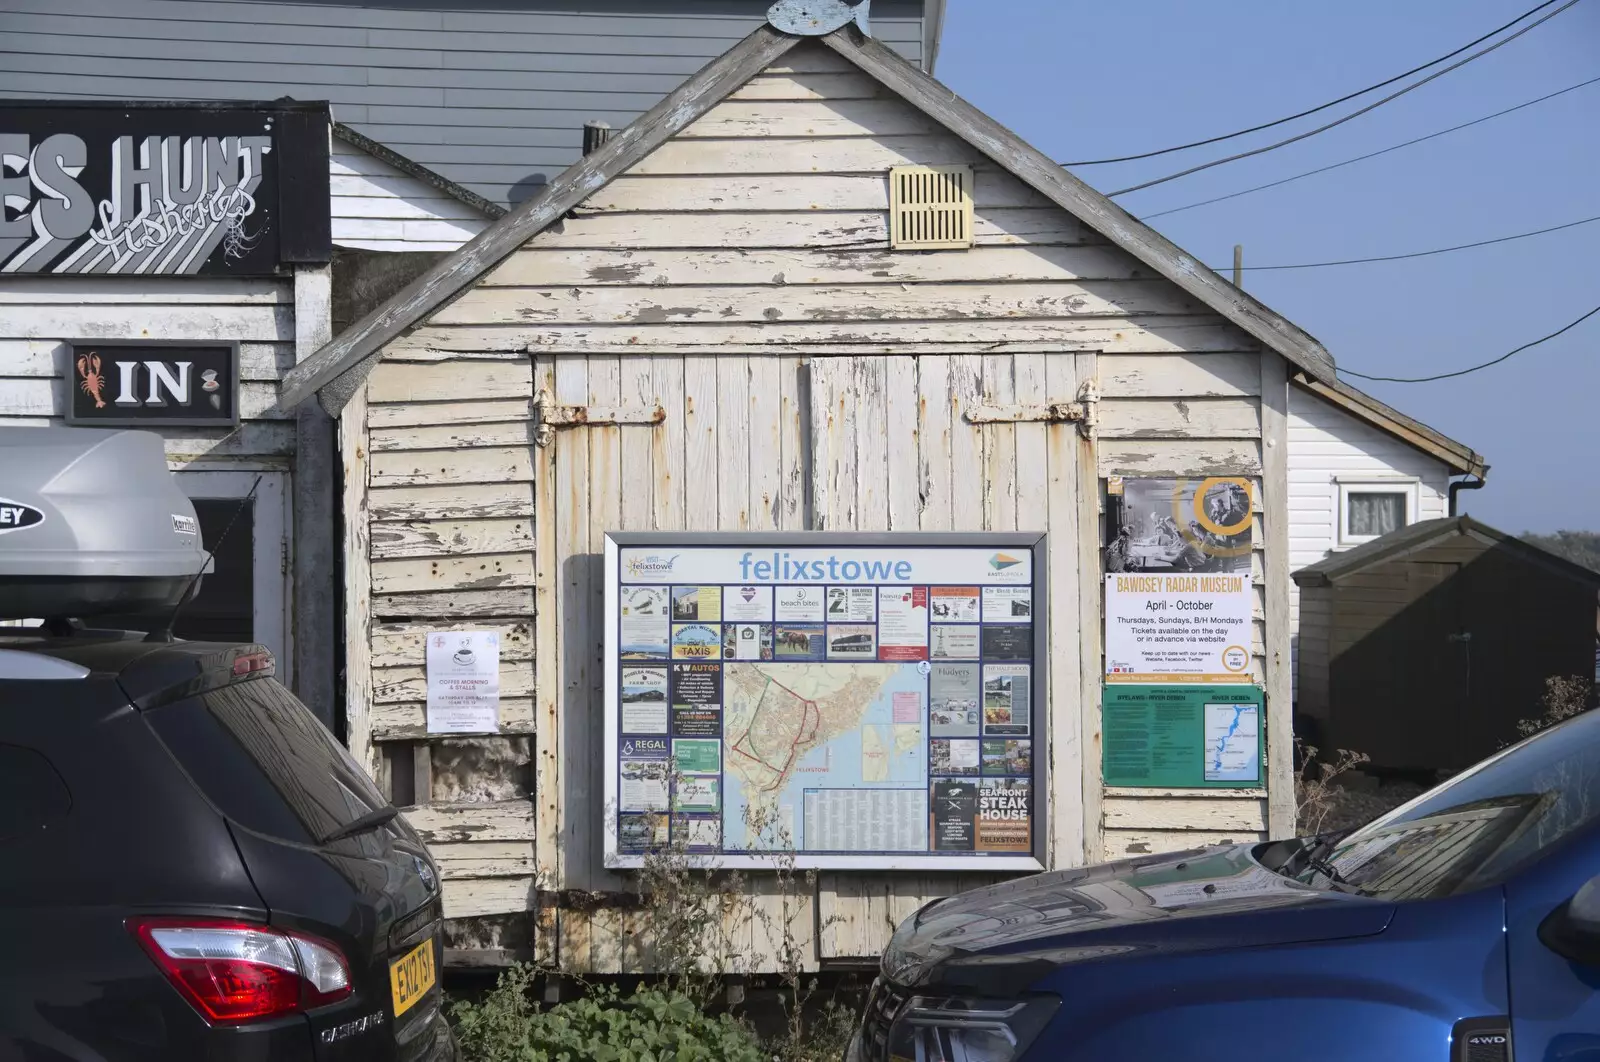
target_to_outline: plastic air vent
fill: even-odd
[[[894,250],[924,250],[965,249],[972,247],[973,207],[973,172],[970,166],[918,167],[894,167],[890,172],[890,243]]]

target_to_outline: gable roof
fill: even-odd
[[[1385,561],[1424,549],[1448,538],[1469,535],[1494,548],[1509,552],[1525,562],[1543,567],[1569,579],[1593,585],[1600,592],[1600,573],[1569,561],[1553,553],[1466,516],[1459,516],[1418,522],[1295,571],[1291,576],[1299,586],[1328,586],[1343,577],[1365,570]]]
[[[289,408],[318,392],[327,411],[337,415],[384,346],[437,311],[529,240],[699,118],[720,101],[805,39],[762,26],[597,150],[558,176],[541,194],[525,202],[312,355],[284,378],[280,401]],[[1334,360],[1308,333],[1236,287],[884,45],[848,25],[819,39],[840,55],[1088,226],[1290,362],[1309,380],[1334,381]]]

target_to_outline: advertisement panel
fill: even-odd
[[[331,261],[328,105],[287,101],[270,104],[90,103],[27,101],[0,105],[0,275],[253,276],[287,273],[294,263]]]
[[[1037,749],[1044,745],[1044,621],[1035,609],[1045,584],[1043,535],[613,534],[606,536],[606,865],[636,867],[650,848],[679,844],[714,866],[761,867],[774,847],[795,851],[798,867],[821,869],[1038,869],[1042,810],[1032,794],[1047,791]]]
[[[1251,679],[1252,620],[1255,592],[1252,575],[1254,500],[1250,480],[1234,476],[1193,480],[1135,479],[1123,480],[1119,527],[1107,551],[1105,583],[1105,678],[1108,683],[1237,683]]]

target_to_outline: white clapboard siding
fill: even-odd
[[[490,223],[477,209],[365,152],[336,138],[330,161],[332,236],[336,246],[377,251],[451,251],[470,239]]]
[[[983,247],[960,253],[901,254],[882,249],[777,249],[757,250],[616,248],[567,251],[544,250],[537,242],[513,254],[486,276],[481,286],[565,287],[738,285],[759,282],[775,284],[894,285],[939,282],[981,281],[991,283],[1153,278],[1156,274],[1122,252],[1108,246],[1018,247]]]
[[[1199,351],[1237,352],[1247,348],[1247,339],[1232,326],[1210,317],[1149,318],[1140,320],[1090,317],[1016,320],[1007,318],[948,321],[856,321],[847,324],[780,320],[765,324],[577,324],[441,326],[420,329],[395,341],[389,349],[473,352],[508,350],[580,351],[608,348],[618,353],[657,350],[720,352],[772,346],[808,353],[902,353],[910,349],[951,354],[967,350],[1092,351],[1111,353],[1179,353]]]
[[[428,845],[480,841],[533,841],[533,805],[525,799],[501,802],[438,804],[403,809],[404,817]]]
[[[1417,521],[1447,516],[1450,471],[1442,462],[1307,391],[1290,388],[1288,419],[1289,445],[1288,482],[1290,571],[1321,561],[1339,549],[1339,477],[1396,478],[1417,483]],[[1295,673],[1298,669],[1300,615],[1298,586],[1291,584],[1291,625]]]
[[[881,209],[887,198],[888,179],[884,174],[838,175],[804,175],[775,186],[769,178],[749,175],[621,178],[587,199],[583,211],[618,212],[655,212],[665,203],[685,209],[724,212],[757,211],[871,211]],[[995,166],[980,171],[974,190],[975,205],[981,208],[1049,208],[1049,202],[1039,193]]]
[[[482,841],[430,846],[430,852],[439,867],[442,879],[447,882],[468,878],[499,878],[532,876],[534,869],[532,842],[504,842]]]
[[[784,292],[786,312],[773,305],[771,286],[656,288],[480,288],[433,316],[436,324],[512,324],[531,321],[609,324],[654,324],[670,322],[770,322],[800,320],[816,322],[927,321],[1008,318],[1012,319],[1109,318],[1209,316],[1210,310],[1165,281],[1096,281],[1076,283],[1026,284],[923,284],[898,287],[789,285]]]
[[[460,919],[523,912],[533,908],[537,895],[536,877],[530,875],[525,877],[465,877],[442,883],[443,916],[447,919]]]
[[[2,339],[0,343],[0,373],[9,378],[65,378],[69,373],[70,344],[67,340],[35,339]],[[294,365],[295,354],[293,341],[277,342],[249,342],[240,344],[240,377],[242,382],[275,382]]]
[[[434,557],[532,550],[533,540],[530,520],[514,518],[452,521],[423,520],[372,525],[371,554],[374,559],[405,557]]]
[[[402,703],[425,700],[427,695],[427,682],[425,666],[374,669],[373,699],[375,703]],[[523,697],[532,695],[532,669],[526,661],[502,661],[499,674],[501,695],[507,697]]]
[[[858,71],[799,74],[766,74],[754,78],[730,94],[729,100],[789,100],[793,101],[873,99],[889,95],[888,90],[877,81]]]
[[[68,389],[78,385],[76,378],[56,377],[1,378],[4,382],[0,389],[0,417],[54,417],[62,414],[68,397]],[[238,404],[241,420],[289,420],[294,415],[279,408],[277,384],[269,381],[240,382],[238,396]]]
[[[505,825],[503,804],[420,808],[432,844],[452,846],[446,886],[465,885],[455,910],[500,904],[530,872],[552,891],[592,893],[595,905],[539,908],[534,946],[542,961],[576,974],[639,969],[633,916],[612,903],[629,885],[600,861],[602,751],[596,733],[602,633],[597,557],[607,530],[1049,531],[1051,740],[1035,737],[1052,770],[1047,851],[1058,868],[1115,855],[1261,837],[1268,829],[1266,792],[1102,791],[1099,780],[1102,477],[1244,475],[1258,488],[1252,677],[1266,676],[1268,573],[1278,576],[1285,557],[1267,554],[1262,486],[1267,424],[1280,425],[1259,344],[826,50],[805,44],[524,246],[387,350],[367,389],[371,603],[371,738],[380,742],[424,740],[421,642],[443,626],[533,632],[502,656],[502,731],[532,734],[537,800]],[[931,899],[993,880],[929,870],[898,875],[826,873],[800,902],[804,963],[877,957],[895,923]],[[975,247],[964,251],[897,253],[887,248],[888,167],[942,162],[975,167]],[[973,406],[1070,402],[1090,383],[1101,393],[1097,439],[1066,423],[970,423]],[[660,423],[564,427],[534,446],[533,396],[546,390],[558,404],[664,409]],[[746,921],[739,949],[754,973],[777,969],[776,942]],[[766,917],[781,910],[783,899],[754,874],[748,901]],[[532,839],[532,871],[514,847]]]
[[[1114,795],[1107,792],[1103,807],[1106,828],[1122,830],[1169,830],[1177,828],[1207,831],[1241,830],[1256,833],[1266,830],[1266,805],[1263,799],[1223,799],[1207,796],[1162,797]]]
[[[428,738],[425,700],[390,703],[374,703],[370,710],[371,739],[375,742],[414,741]],[[535,733],[532,696],[513,696],[503,691],[499,704],[498,733],[509,735],[530,735]],[[519,682],[518,688],[526,688],[531,681],[531,673],[527,682]]]
[[[715,106],[682,133],[683,140],[698,138],[733,139],[882,137],[909,135],[938,135],[942,129],[934,119],[892,97],[862,100],[786,101],[768,99],[756,101],[729,100]]]
[[[533,512],[533,494],[531,482],[500,482],[489,484],[446,484],[405,487],[373,487],[370,500],[370,518],[374,521],[440,520],[481,518],[488,519],[517,516],[530,517]]]
[[[533,560],[531,553],[482,554],[458,557],[376,560],[372,563],[373,589],[377,594],[485,590],[532,586]]]
[[[1267,833],[1242,830],[1179,830],[1111,829],[1105,830],[1105,851],[1108,859],[1120,859],[1152,854],[1181,852],[1217,845],[1254,843],[1268,839]]]
[[[808,247],[887,248],[889,235],[887,212],[842,211],[782,213],[743,213],[729,212],[696,214],[656,213],[581,213],[544,232],[533,243],[542,248],[596,250],[625,244],[642,248],[748,247],[754,249],[787,249]],[[973,239],[978,246],[1075,245],[1095,241],[1077,220],[1054,208],[995,208],[979,211],[974,218]]]
[[[295,362],[294,291],[293,281],[255,278],[187,277],[10,277],[0,284],[0,427],[61,425],[71,389],[80,385],[68,344],[134,340],[239,341],[240,358],[239,425],[235,428],[161,428],[170,469],[245,466],[286,469],[291,464],[296,440],[293,416],[278,408],[277,383]]]

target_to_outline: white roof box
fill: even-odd
[[[168,470],[161,437],[150,432],[51,427],[47,428],[0,428],[0,619],[73,617],[176,608],[206,564],[194,508]]]

